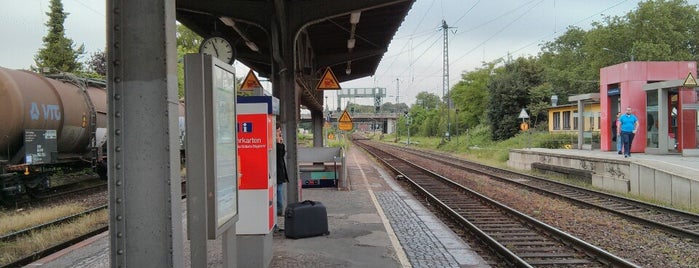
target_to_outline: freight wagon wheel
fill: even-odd
[[[41,175],[32,181],[35,183],[31,183],[27,184],[27,192],[31,197],[35,198],[39,198],[43,195],[47,195],[46,194],[50,189],[48,182],[49,178],[48,175]]]
[[[25,184],[27,188],[27,194],[32,197],[36,198],[46,194],[51,188],[51,185],[49,181],[49,174],[42,174],[40,175],[36,175],[30,181]]]

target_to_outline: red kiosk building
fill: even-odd
[[[611,140],[611,126],[615,121],[617,112],[624,112],[627,107],[631,107],[634,114],[639,118],[639,129],[632,145],[631,152],[637,153],[662,154],[669,154],[678,153],[695,156],[699,155],[698,134],[699,103],[697,99],[696,82],[697,67],[695,62],[680,61],[682,62],[627,62],[602,68],[600,72],[601,138],[601,151],[616,151],[616,146]]]

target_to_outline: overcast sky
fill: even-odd
[[[588,30],[593,21],[602,21],[604,16],[622,16],[635,9],[640,1],[635,0],[417,0],[391,43],[378,68],[375,76],[342,83],[342,88],[375,87],[387,87],[387,101],[394,102],[397,94],[397,83],[400,90],[400,102],[414,103],[414,96],[423,90],[442,96],[442,65],[443,35],[440,22],[444,19],[451,28],[449,35],[449,82],[450,87],[459,81],[463,72],[473,70],[482,64],[511,54],[513,58],[537,54],[542,43],[553,40],[572,25]],[[47,30],[44,24],[48,19],[46,13],[49,9],[49,0],[0,0],[0,34],[3,38],[0,48],[0,66],[15,69],[27,68],[35,63],[33,58],[42,45],[42,39]],[[66,35],[77,44],[84,44],[88,55],[105,47],[105,1],[89,0],[63,0],[64,11],[70,13],[65,21]],[[237,63],[238,76],[244,76],[248,69]],[[331,108],[335,108],[335,92],[328,92]],[[358,103],[371,104],[373,100],[357,100]],[[688,0],[690,4],[697,5],[699,0]],[[371,27],[362,25],[360,20],[358,27]]]

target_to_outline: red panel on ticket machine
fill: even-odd
[[[268,158],[273,145],[272,126],[272,118],[266,114],[238,114],[238,153],[242,156],[241,167],[240,166],[241,178],[240,189],[267,189],[268,185],[269,175]]]

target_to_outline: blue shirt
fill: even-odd
[[[619,119],[620,123],[620,127],[622,132],[633,132],[635,128],[635,125],[638,120],[636,116],[632,114],[623,114]]]

